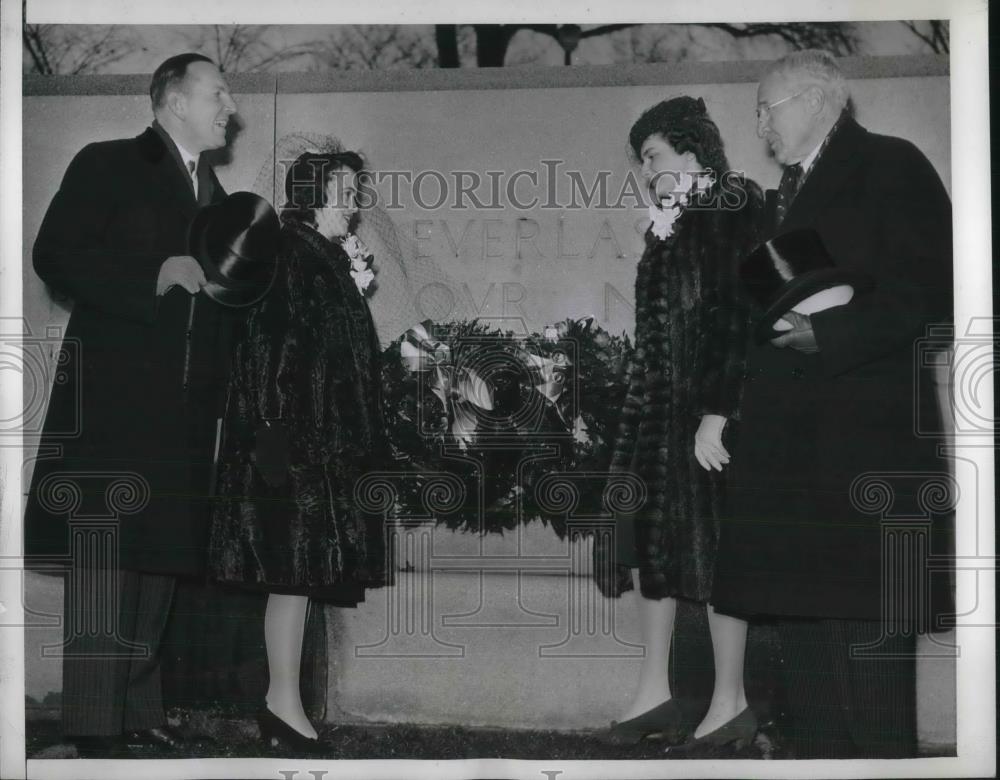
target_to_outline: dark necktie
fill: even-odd
[[[194,193],[197,200],[198,192],[198,184],[196,174],[197,163],[193,160],[186,160],[186,167],[189,173]]]
[[[779,185],[776,206],[778,225],[782,223],[801,183],[803,170],[801,165],[797,163],[785,168]]]

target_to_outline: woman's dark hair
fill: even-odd
[[[640,159],[642,145],[651,135],[660,134],[679,155],[689,151],[693,153],[702,167],[713,170],[718,174],[728,171],[729,167],[720,133],[717,126],[708,115],[703,99],[684,96],[658,103],[645,111],[633,125],[629,133],[629,144],[636,159]]]
[[[327,206],[326,187],[331,175],[336,170],[346,168],[358,174],[364,174],[364,162],[360,155],[352,151],[344,151],[333,153],[306,152],[300,155],[288,169],[284,186],[286,201],[282,209],[282,218],[306,222],[312,222],[314,218],[314,211]]]

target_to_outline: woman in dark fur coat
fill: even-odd
[[[711,590],[720,516],[724,499],[724,470],[729,461],[730,422],[737,419],[743,380],[747,313],[738,296],[738,266],[755,245],[762,199],[758,185],[730,171],[720,135],[702,100],[681,96],[649,108],[631,128],[629,141],[653,197],[644,253],[638,267],[636,285],[636,350],[612,462],[612,471],[634,473],[644,482],[646,501],[636,514],[618,518],[617,566],[597,566],[598,580],[604,594],[614,596],[634,587],[629,568],[638,569],[641,623],[646,650],[637,690],[621,721],[612,723],[607,740],[627,745],[653,735],[680,740],[680,710],[668,683],[668,657],[678,597],[706,604]],[[743,675],[746,622],[716,613],[707,606],[715,659],[715,688],[710,706],[692,739],[722,744],[752,738],[757,723],[748,723]]]
[[[259,724],[265,741],[308,751],[321,748],[298,694],[303,634],[309,599],[321,599],[339,606],[355,606],[364,599],[365,588],[386,584],[384,532],[380,518],[362,512],[355,502],[355,486],[366,471],[382,468],[387,447],[380,401],[379,344],[364,292],[372,280],[371,257],[350,230],[356,215],[355,197],[362,172],[362,159],[351,151],[328,154],[306,152],[287,171],[278,276],[271,292],[250,312],[235,351],[219,461],[218,498],[212,526],[210,556],[214,577],[223,582],[268,591],[265,632],[270,682]]]

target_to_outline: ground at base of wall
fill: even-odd
[[[405,724],[323,724],[319,736],[330,746],[329,759],[420,759],[451,760],[489,758],[535,760],[785,759],[795,758],[785,745],[779,727],[773,723],[765,723],[752,744],[742,749],[710,747],[679,749],[650,739],[634,746],[611,746],[601,743],[596,732],[556,732],[552,731],[468,728],[453,726],[421,726]],[[165,752],[151,748],[133,757],[154,759],[177,758],[246,758],[283,756],[262,746],[254,718],[221,710],[172,711],[169,722],[191,733],[208,736],[215,741],[186,752]],[[75,747],[62,739],[58,718],[47,717],[28,721],[26,745],[28,757],[38,759],[76,758]]]

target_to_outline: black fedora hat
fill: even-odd
[[[189,250],[202,266],[208,283],[202,289],[211,298],[221,304],[232,307],[250,306],[260,300],[269,291],[277,270],[277,254],[280,237],[280,222],[272,206],[263,198],[251,192],[238,192],[228,195],[224,200],[200,208],[191,223],[189,231]]]
[[[784,314],[809,298],[836,286],[849,285],[855,294],[870,289],[872,280],[865,274],[837,266],[824,245],[818,233],[812,229],[800,229],[781,234],[761,244],[749,255],[739,269],[742,286],[763,312],[755,326],[755,336],[760,343],[782,334],[774,326]],[[831,303],[844,303],[842,299]]]

